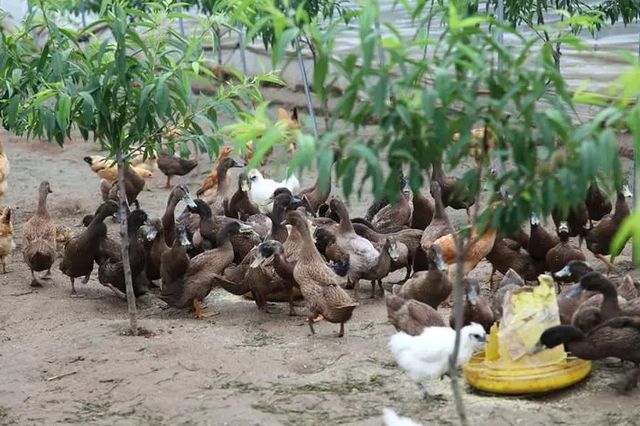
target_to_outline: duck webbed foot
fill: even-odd
[[[417,384],[421,391],[423,395],[423,399],[427,402],[443,401],[446,400],[443,395],[439,394],[430,394],[426,389],[421,383],[417,383]]]
[[[218,314],[218,312],[213,312],[207,313],[203,312],[200,303],[197,299],[194,299],[193,304],[197,320],[198,319],[202,319],[212,317]]]
[[[614,382],[609,384],[610,387],[616,390],[618,394],[626,394],[638,386],[638,381],[640,378],[640,365],[636,364],[636,366],[625,373],[621,378]]]

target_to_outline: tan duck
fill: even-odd
[[[424,230],[432,221],[435,211],[435,205],[433,201],[426,196],[419,190],[413,192],[413,208],[411,224],[411,228],[420,230]]]
[[[138,297],[146,293],[147,289],[142,280],[138,278],[140,274],[144,273],[146,264],[146,252],[138,237],[138,231],[143,225],[148,224],[148,215],[142,210],[137,209],[132,211],[128,217],[127,230],[129,238],[129,262],[135,297]],[[98,275],[99,282],[112,290],[117,296],[122,297],[116,290],[126,295],[124,264],[120,250],[105,252],[101,250],[95,261],[99,264]]]
[[[294,211],[288,213],[287,220],[298,231],[302,238],[303,245],[294,268],[294,279],[299,284],[301,292],[311,315],[308,319],[310,330],[314,333],[313,325],[319,315],[331,323],[340,323],[340,330],[338,337],[344,336],[344,323],[350,319],[354,310],[357,305],[342,288],[342,279],[325,263],[320,254],[316,249],[313,240],[307,221],[301,213]]]
[[[332,198],[330,202],[330,208],[340,217],[340,223],[335,232],[336,239],[336,243],[341,250],[349,256],[349,269],[348,276],[352,283],[354,288],[354,299],[358,300],[359,285],[359,281],[364,274],[376,267],[380,253],[375,248],[373,244],[368,240],[356,234],[350,220],[348,212],[343,202],[336,198]]]
[[[610,271],[613,267],[613,257],[620,253],[610,253],[611,242],[622,222],[630,213],[630,209],[626,202],[626,198],[632,195],[628,188],[624,185],[623,190],[617,193],[615,208],[613,213],[605,216],[593,229],[591,229],[586,237],[586,243],[587,247],[596,257],[604,262],[608,266]],[[605,256],[611,254],[611,260],[607,260]]]
[[[162,217],[162,225],[166,246],[172,245],[175,237],[175,209],[180,201],[184,201],[188,207],[196,208],[196,204],[192,198],[186,185],[176,185],[170,193],[165,211]]]
[[[558,236],[547,231],[540,223],[540,221],[537,215],[532,215],[530,221],[531,231],[527,250],[533,259],[540,262],[545,262],[547,252],[561,242]]]
[[[393,294],[387,294],[385,298],[389,322],[394,326],[397,331],[403,331],[408,334],[413,336],[417,336],[421,334],[425,327],[444,327],[445,323],[441,316],[435,309],[430,306],[413,299],[405,299]]]
[[[216,192],[208,196],[203,196],[202,198],[211,208],[213,215],[223,216],[225,214],[224,207],[227,199],[230,195],[231,191],[227,177],[229,169],[243,167],[232,158],[227,157],[221,160],[217,170],[218,176],[218,182]]]
[[[75,278],[84,276],[83,284],[87,283],[93,268],[94,262],[98,254],[100,247],[100,240],[107,236],[107,228],[103,221],[118,211],[118,205],[112,201],[107,201],[98,208],[87,228],[80,234],[74,237],[65,245],[63,257],[60,263],[59,267],[62,273],[70,278],[72,290],[71,295],[76,296],[77,294],[74,286]]]
[[[32,278],[31,287],[42,287],[42,282],[40,278],[35,275],[35,272],[47,271],[45,276],[48,277],[56,255],[56,227],[51,219],[46,204],[48,194],[52,192],[48,181],[42,181],[39,187],[38,207],[35,213],[24,225],[22,231],[22,249],[24,260],[31,272]]]
[[[429,266],[429,271],[423,271],[415,272],[412,277],[401,286],[394,286],[393,290],[395,294],[406,299],[414,299],[426,304],[435,309],[448,298],[452,290],[452,284],[449,277],[447,266],[443,261],[439,245],[433,243],[427,251]]]
[[[233,262],[234,252],[229,237],[234,234],[250,232],[252,227],[232,220],[220,230],[216,237],[216,248],[197,255],[189,261],[186,272],[180,275],[184,268],[185,258],[189,260],[184,246],[188,244],[182,226],[178,227],[179,233],[171,248],[163,254],[161,265],[162,287],[160,298],[172,307],[182,309],[194,306],[197,318],[203,318],[213,315],[203,313],[200,304],[212,290],[213,286],[219,283],[220,274]]]
[[[198,164],[198,159],[187,159],[166,154],[165,152],[161,152],[157,159],[157,167],[167,178],[165,188],[171,188],[171,180],[173,176],[184,176],[191,172]]]
[[[169,246],[166,244],[163,226],[161,219],[152,219],[149,229],[145,236],[146,244],[148,248],[147,253],[145,270],[149,280],[157,280],[161,278],[161,261],[162,255],[165,251],[169,250]]]
[[[479,294],[480,290],[477,280],[469,278],[463,278],[464,296],[463,319],[462,327],[473,323],[477,323],[482,325],[485,331],[489,331],[494,322],[494,317],[493,312],[488,302],[483,299]],[[455,302],[451,310],[449,321],[449,325],[455,329]]]
[[[561,270],[572,260],[578,260],[585,261],[586,257],[582,251],[569,243],[569,238],[570,234],[569,230],[569,226],[567,222],[561,222],[558,228],[558,235],[561,241],[553,248],[548,251],[546,257],[546,265],[548,270],[553,273],[559,272]],[[565,278],[554,275],[556,279],[562,282],[566,282]]]
[[[378,211],[371,220],[372,225],[379,230],[383,230],[399,226],[405,226],[410,225],[412,209],[408,199],[410,192],[408,186],[400,187],[400,194],[394,204],[388,204]],[[403,185],[401,181],[399,185]]]

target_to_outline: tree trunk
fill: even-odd
[[[214,30],[216,35],[217,41],[217,53],[219,66],[222,67],[223,64],[222,55],[221,32],[218,26]]]
[[[137,336],[138,332],[136,302],[133,287],[133,283],[129,255],[129,249],[130,243],[128,233],[128,204],[126,195],[125,180],[125,165],[119,141],[115,146],[118,170],[119,200],[121,245],[121,251],[125,281],[126,293],[131,333],[132,335]]]
[[[456,333],[455,338],[454,350],[449,360],[449,374],[451,381],[452,390],[454,397],[456,409],[460,422],[462,426],[467,426],[468,424],[466,413],[458,380],[456,363],[460,347],[460,335],[463,322],[463,290],[462,286],[463,268],[466,251],[466,248],[462,237],[455,237],[456,249],[456,279],[454,285],[455,328]]]

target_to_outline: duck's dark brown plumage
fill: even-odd
[[[158,168],[167,177],[166,188],[170,188],[171,184],[171,178],[174,176],[184,176],[191,172],[198,164],[197,159],[186,159],[166,154],[163,152],[158,156],[157,163]]]
[[[82,233],[74,237],[65,245],[62,259],[59,266],[62,273],[70,278],[72,289],[72,295],[76,293],[74,282],[77,277],[84,276],[83,284],[87,282],[93,269],[94,262],[98,254],[100,246],[100,240],[107,235],[107,229],[104,220],[118,211],[118,205],[112,201],[107,201],[98,208],[89,225]]]

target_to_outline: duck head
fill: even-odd
[[[465,290],[467,300],[472,306],[476,306],[479,296],[479,285],[477,280],[469,278],[464,278],[463,283]]]
[[[128,228],[130,232],[136,232],[144,225],[149,225],[148,214],[143,210],[138,209],[131,212],[128,218]]]
[[[176,199],[180,199],[184,201],[187,206],[191,208],[195,208],[197,207],[193,199],[190,194],[188,187],[185,185],[182,184],[175,186],[171,193],[170,197],[175,197]]]
[[[569,292],[566,297],[571,298],[579,296],[584,291],[590,291],[599,292],[605,295],[618,296],[615,287],[605,276],[598,272],[590,272],[581,278],[580,283]]]
[[[584,334],[577,328],[571,325],[559,325],[550,328],[544,331],[536,345],[532,349],[528,351],[528,355],[534,355],[546,349],[551,349],[557,346],[573,341],[578,341],[584,339]]]
[[[443,259],[441,247],[437,244],[432,244],[427,250],[427,254],[429,259],[435,264],[437,269],[441,271],[445,271],[448,269]]]
[[[559,271],[553,274],[554,277],[564,278],[565,277],[573,277],[576,281],[580,279],[587,274],[594,271],[592,267],[585,261],[579,260],[571,260],[565,267]]]
[[[391,237],[388,237],[385,242],[385,248],[387,252],[392,260],[393,261],[397,261],[399,257],[397,246],[397,243],[395,239]]]
[[[540,222],[539,218],[536,214],[532,214],[530,217],[530,225],[533,226],[538,226]]]
[[[273,240],[268,240],[258,245],[257,249],[256,258],[250,265],[251,268],[255,268],[260,266],[270,257],[275,254],[283,254],[284,250],[282,245],[279,241]]]
[[[250,183],[248,175],[244,172],[241,172],[238,177],[239,191],[244,192],[249,192],[250,188]]]
[[[162,228],[162,223],[160,219],[154,218],[156,219],[151,220],[149,228],[145,236],[148,242],[153,241],[154,241]]]

